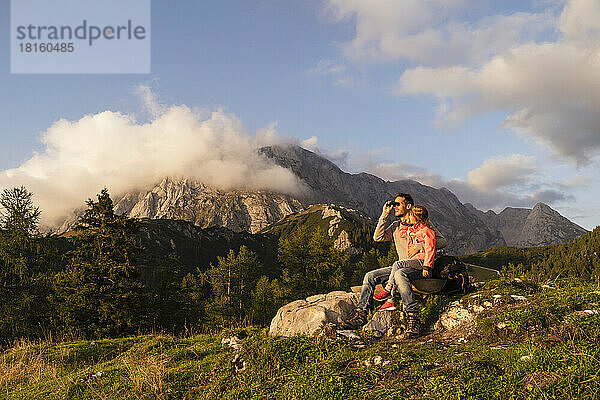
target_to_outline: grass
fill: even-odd
[[[239,329],[224,331],[218,334],[177,337],[166,335],[150,335],[93,341],[73,341],[64,343],[21,341],[4,350],[0,357],[0,398],[14,399],[394,399],[529,399],[600,398],[600,350],[599,346],[600,316],[584,310],[596,310],[600,297],[593,285],[568,282],[553,282],[551,289],[532,283],[501,279],[487,283],[475,293],[463,298],[464,302],[484,302],[501,298],[497,305],[479,315],[477,333],[466,342],[428,341],[397,342],[392,340],[374,341],[366,336],[367,347],[358,348],[323,337],[297,337],[281,339],[268,337],[264,329],[250,327],[243,330],[241,358],[246,362],[245,370],[236,371],[234,350],[221,344],[222,338],[241,333]],[[449,303],[442,298],[431,297],[422,307],[430,320]],[[525,301],[513,301],[511,295],[527,297]],[[500,322],[507,326],[501,330],[497,328]]]

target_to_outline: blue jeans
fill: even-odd
[[[377,284],[383,284],[388,281],[392,268],[391,266],[369,271],[364,277],[361,290],[359,301],[357,307],[361,309],[366,310],[373,295],[374,289]]]
[[[423,260],[419,259],[408,259],[406,260],[399,260],[393,263],[389,278],[384,288],[392,293],[394,296],[396,292],[395,280],[394,276],[397,270],[404,268],[422,269],[423,265]]]
[[[422,269],[408,268],[404,265],[402,265],[404,268],[396,268],[393,278],[395,283],[395,287],[401,296],[405,312],[419,312],[410,281],[417,279],[422,278]],[[393,267],[391,266],[370,271],[365,276],[363,280],[359,301],[357,307],[361,309],[366,310],[373,295],[374,289],[377,284],[385,284],[388,280],[392,278],[391,274]],[[402,261],[393,263],[398,267]]]
[[[402,299],[404,312],[409,313],[419,313],[418,304],[415,298],[412,288],[411,281],[422,278],[422,268],[419,269],[410,267],[404,267],[406,268],[401,268],[395,271],[393,278],[394,278],[395,286],[399,293]]]

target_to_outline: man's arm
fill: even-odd
[[[387,202],[383,207],[382,213],[378,220],[377,225],[374,232],[373,240],[377,242],[391,241],[393,238],[393,233],[396,226],[396,221],[386,228],[386,226],[389,215],[393,208],[390,204],[389,206]]]
[[[397,226],[398,222],[399,221],[395,221],[386,228],[387,221],[388,219],[388,215],[382,215],[379,219],[373,235],[373,240],[377,242],[381,242],[390,241],[393,239],[393,233]]]

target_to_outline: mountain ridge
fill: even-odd
[[[115,210],[130,217],[141,218],[170,218],[187,220],[201,227],[222,226],[237,232],[257,233],[286,216],[299,212],[315,204],[331,204],[361,211],[376,221],[380,215],[382,205],[400,192],[410,193],[417,204],[423,204],[429,209],[431,221],[449,241],[448,252],[458,254],[467,254],[493,247],[515,243],[533,245],[546,245],[567,241],[586,231],[547,206],[541,204],[534,210],[508,208],[499,214],[477,210],[469,203],[464,204],[447,188],[437,189],[412,180],[387,181],[365,172],[354,174],[345,172],[328,159],[298,146],[267,146],[256,150],[266,161],[290,170],[304,186],[304,190],[293,196],[269,191],[225,190],[215,188],[193,179],[166,177],[149,189],[129,192],[115,198]],[[66,231],[75,219],[65,222],[59,231]]]

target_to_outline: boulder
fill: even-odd
[[[342,291],[335,291],[327,294],[320,294],[308,297],[304,300],[297,300],[286,305],[280,308],[271,322],[269,336],[281,336],[288,337],[298,335],[313,335],[326,325],[332,324],[339,328],[345,323],[351,312],[355,307],[359,298],[359,293],[350,293]]]
[[[374,314],[372,318],[363,328],[363,330],[377,332],[383,335],[387,334],[390,329],[393,328],[392,311],[379,311]]]

